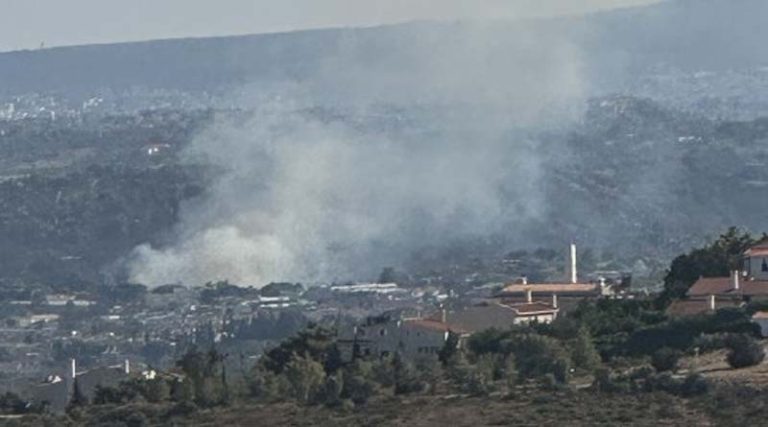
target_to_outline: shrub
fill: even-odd
[[[459,352],[449,363],[448,370],[448,376],[460,391],[474,395],[484,395],[488,393],[493,379],[488,375],[492,375],[492,370],[487,369],[487,364],[484,366],[476,364],[470,364],[463,352]]]
[[[376,394],[377,390],[376,384],[372,381],[358,374],[347,374],[343,376],[344,384],[342,396],[346,397],[352,401],[356,405],[364,405],[372,397]]]
[[[325,405],[331,407],[337,407],[341,405],[342,401],[341,397],[344,385],[342,372],[338,372],[337,374],[327,376],[321,390],[321,395],[320,397]]]
[[[344,399],[349,399],[356,405],[363,405],[378,392],[378,384],[373,380],[374,374],[371,363],[359,360],[356,360],[346,368],[342,377],[343,385],[341,396]]]
[[[185,400],[187,401],[182,401],[171,406],[167,411],[166,416],[171,417],[177,416],[180,417],[187,417],[194,413],[198,410],[197,406],[191,400]]]
[[[706,353],[726,348],[730,337],[730,333],[717,333],[713,334],[704,334],[694,340],[693,347],[698,348],[700,353]]]
[[[508,355],[505,361],[504,370],[504,378],[506,379],[507,385],[510,388],[514,387],[517,383],[518,379],[518,373],[515,361],[514,355]]]
[[[310,403],[313,401],[325,380],[325,371],[323,365],[309,358],[295,355],[287,364],[285,370],[285,375],[291,387],[295,399],[302,403]]]
[[[727,357],[727,361],[731,367],[736,369],[756,365],[763,361],[765,354],[763,346],[750,336],[741,334],[732,336],[729,340],[728,345],[730,351]]]
[[[578,331],[577,335],[571,347],[571,357],[576,367],[588,372],[591,372],[598,368],[602,362],[599,354],[596,349],[591,335],[586,327],[582,327]]]
[[[524,334],[512,336],[509,346],[514,355],[518,372],[522,378],[534,378],[549,374],[553,374],[556,380],[562,383],[568,382],[571,362],[567,351],[563,347],[559,341],[550,337],[533,334]]]
[[[699,374],[690,374],[684,380],[680,387],[680,393],[684,396],[688,397],[693,396],[706,394],[709,389],[709,384],[703,376]]]
[[[154,403],[162,402],[170,398],[170,388],[165,380],[161,378],[146,381],[143,388],[142,393],[147,401]]]
[[[394,390],[395,394],[406,394],[420,392],[425,388],[425,384],[420,380],[414,367],[412,364],[398,357],[396,357],[393,363],[395,378]]]
[[[597,390],[604,392],[609,392],[613,391],[613,383],[610,370],[606,368],[600,368],[595,373],[595,379],[593,385]]]
[[[665,347],[658,350],[653,354],[651,362],[652,366],[659,372],[673,371],[677,369],[678,363],[681,356],[681,352],[677,350]]]
[[[268,402],[283,400],[289,397],[291,387],[284,375],[278,375],[268,370],[256,367],[253,372],[252,380],[249,385],[252,396],[260,400]]]

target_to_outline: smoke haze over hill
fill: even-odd
[[[204,161],[227,170],[212,190],[185,213],[178,230],[178,242],[166,248],[138,247],[132,269],[133,281],[156,285],[179,281],[188,283],[227,278],[239,283],[262,285],[271,280],[320,281],[372,277],[385,265],[403,265],[417,251],[456,241],[512,233],[542,213],[539,143],[521,132],[553,121],[572,121],[584,99],[579,51],[567,40],[554,34],[546,40],[521,37],[511,40],[496,40],[483,26],[465,26],[448,41],[428,32],[408,34],[397,50],[379,52],[371,58],[357,39],[345,40],[334,55],[326,57],[318,74],[303,85],[291,88],[258,110],[243,123],[221,120],[196,138],[186,154],[191,161]],[[338,117],[326,117],[308,107],[331,104]]]

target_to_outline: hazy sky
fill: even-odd
[[[546,15],[578,13],[600,9],[651,3],[655,0],[205,0],[0,0],[0,51],[37,48],[41,43],[50,46],[181,37],[254,33],[337,26],[360,26],[420,19],[497,18],[504,19]]]

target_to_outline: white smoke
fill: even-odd
[[[516,129],[530,127],[552,118],[553,107],[579,105],[584,90],[577,51],[565,39],[553,37],[542,40],[518,32],[514,40],[498,40],[498,32],[485,27],[459,27],[459,34],[431,31],[399,35],[372,53],[370,41],[360,40],[353,31],[339,41],[337,52],[313,80],[280,86],[272,100],[259,106],[245,122],[223,117],[195,139],[185,154],[189,162],[204,162],[226,171],[204,197],[184,210],[174,245],[156,248],[144,244],[136,249],[130,266],[131,280],[150,285],[180,282],[193,286],[210,280],[228,279],[237,284],[262,286],[270,281],[326,281],[373,277],[384,265],[403,265],[414,252],[448,242],[509,232],[509,227],[522,227],[544,209],[539,177],[542,167],[540,153],[545,148]],[[329,109],[311,112],[302,107],[331,105]],[[250,86],[242,97],[250,96],[257,86]],[[260,84],[257,99],[266,99]],[[323,117],[324,110],[341,117]]]

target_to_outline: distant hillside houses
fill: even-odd
[[[573,305],[586,298],[591,299],[622,296],[623,289],[614,281],[610,283],[601,277],[596,282],[584,283],[578,281],[576,245],[571,243],[569,250],[569,261],[566,269],[568,276],[568,283],[530,283],[524,278],[518,283],[508,284],[496,294],[468,305],[449,308],[444,307],[428,316],[388,313],[380,316],[370,317],[350,329],[340,332],[338,342],[343,356],[348,360],[358,357],[382,357],[396,354],[411,359],[437,356],[452,334],[458,338],[457,345],[461,346],[466,338],[474,333],[493,328],[504,330],[513,326],[535,323],[551,323],[560,315],[562,302]],[[394,284],[361,284],[357,285],[334,286],[334,291],[348,293],[396,293],[403,292]]]
[[[395,283],[360,283],[358,284],[354,284],[334,285],[330,287],[333,292],[351,294],[367,293],[372,294],[404,294],[408,292],[407,290],[401,288]]]
[[[526,277],[521,278],[518,282],[507,284],[495,297],[503,303],[509,305],[519,303],[532,303],[535,298],[543,299],[546,303],[550,303],[553,308],[561,308],[561,303],[567,307],[571,306],[585,298],[624,297],[625,286],[618,278],[622,274],[615,272],[609,272],[618,277],[614,280],[608,280],[603,276],[598,276],[595,281],[583,282],[579,280],[577,265],[577,250],[576,245],[572,243],[569,249],[568,265],[566,267],[567,281],[559,283],[529,283]]]

